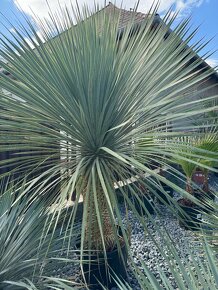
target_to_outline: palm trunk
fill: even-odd
[[[85,243],[88,249],[101,251],[104,249],[103,244],[100,228],[97,217],[93,194],[91,194],[89,198],[89,202],[87,216],[87,221],[85,235]],[[113,249],[115,245],[115,239],[113,227],[111,224],[112,221],[110,215],[107,204],[107,201],[104,194],[102,189],[101,189],[99,185],[97,193],[97,201],[101,218],[101,224],[103,235],[105,246],[107,251],[108,250]],[[86,197],[84,195],[84,203]]]
[[[190,177],[187,177],[186,188],[186,190],[189,194],[193,194],[193,189],[191,183],[192,182]]]

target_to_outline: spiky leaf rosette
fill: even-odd
[[[121,228],[124,240],[128,245],[128,240],[122,221],[114,186],[116,180],[125,181],[128,176],[136,175],[141,176],[145,172],[170,184],[180,192],[179,187],[171,183],[150,169],[149,165],[155,160],[166,165],[171,153],[167,145],[172,136],[183,135],[189,123],[183,122],[191,115],[197,115],[206,110],[201,107],[202,100],[192,100],[193,87],[211,74],[210,69],[202,69],[202,59],[195,56],[205,44],[186,45],[194,36],[196,31],[189,33],[188,25],[189,21],[185,20],[176,26],[173,33],[170,28],[176,17],[170,12],[161,20],[157,14],[157,7],[152,8],[142,20],[136,21],[136,12],[133,12],[130,21],[124,26],[122,20],[122,10],[115,8],[109,10],[103,9],[94,15],[86,6],[83,10],[71,9],[62,9],[59,14],[51,13],[50,19],[42,21],[37,18],[35,24],[27,20],[27,26],[14,27],[13,40],[2,35],[0,54],[7,62],[0,63],[14,78],[1,77],[0,86],[10,94],[1,93],[1,117],[0,121],[1,135],[1,151],[17,150],[11,162],[21,171],[28,172],[36,187],[41,177],[41,187],[51,191],[60,183],[59,192],[55,194],[56,202],[63,203],[76,187],[76,202],[68,224],[74,224],[76,208],[81,194],[84,200],[83,224],[81,235],[81,251],[85,249],[110,249],[117,245],[120,250],[120,238],[117,238],[117,222]],[[137,215],[132,202],[125,190],[122,191],[125,201]],[[152,185],[155,179],[147,179]],[[136,195],[136,191],[131,189],[131,194]],[[142,163],[146,156],[146,166]],[[145,140],[152,140],[148,145]],[[39,37],[38,30],[43,36]]]

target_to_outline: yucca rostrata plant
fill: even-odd
[[[83,10],[63,9],[57,14],[51,12],[49,20],[42,21],[37,18],[35,24],[27,20],[26,26],[15,27],[12,39],[2,35],[0,54],[6,61],[0,63],[14,78],[9,78],[2,74],[0,80],[0,86],[12,94],[0,94],[1,116],[0,122],[1,134],[1,151],[17,149],[22,150],[22,156],[15,155],[16,164],[24,170],[32,173],[33,185],[39,186],[40,178],[33,178],[35,168],[44,166],[44,171],[41,175],[41,187],[45,192],[50,179],[52,184],[61,183],[61,189],[56,201],[63,204],[76,187],[76,199],[68,223],[68,228],[74,224],[78,201],[83,195],[83,214],[81,232],[80,255],[82,264],[85,250],[92,254],[101,253],[101,257],[109,260],[106,253],[116,251],[113,260],[120,254],[122,259],[115,263],[119,266],[123,263],[125,252],[121,256],[124,243],[128,249],[128,239],[114,188],[115,172],[121,181],[125,181],[130,170],[139,175],[146,172],[165,182],[165,177],[159,176],[140,161],[147,154],[151,160],[165,155],[166,146],[162,146],[164,140],[174,134],[183,135],[184,130],[178,131],[175,124],[171,132],[166,132],[167,123],[185,119],[199,113],[198,101],[193,102],[183,96],[185,90],[191,94],[193,85],[208,77],[213,71],[208,68],[202,71],[203,61],[195,55],[203,45],[197,44],[190,48],[186,45],[193,37],[195,32],[187,34],[188,21],[186,20],[176,26],[174,32],[170,33],[170,27],[176,16],[170,12],[161,20],[157,14],[157,7],[153,8],[140,21],[136,20],[137,13],[133,11],[129,23],[124,26],[122,20],[123,11],[110,4],[108,7],[94,14],[86,6]],[[156,142],[152,147],[145,146],[139,150],[133,145],[148,137]],[[123,190],[124,199],[135,215],[139,216],[128,194]],[[38,152],[33,157],[29,157],[29,152]],[[136,196],[136,192],[131,189],[131,194]],[[56,158],[61,153],[61,159]]]
[[[33,202],[24,193],[29,190],[24,184],[18,185],[8,181],[0,184],[0,288],[6,290],[29,289],[22,286],[26,278],[40,286],[40,275],[43,269],[51,273],[54,268],[54,261],[52,264],[52,258],[56,259],[55,264],[63,265],[63,261],[59,260],[60,254],[67,245],[64,241],[69,232],[62,231],[62,235],[58,230],[54,232],[49,222],[49,209],[45,207],[43,201],[36,198]],[[74,228],[73,236],[71,233],[71,245],[75,244],[78,236],[78,226]],[[14,196],[19,196],[18,200]],[[71,264],[75,262],[72,259]],[[46,232],[45,239],[43,237]],[[53,235],[53,240],[50,239]]]

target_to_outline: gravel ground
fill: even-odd
[[[129,211],[128,218],[131,222],[132,231],[131,238],[131,254],[133,255],[135,264],[142,270],[142,266],[140,260],[144,261],[146,265],[152,272],[162,287],[161,280],[158,268],[158,266],[162,268],[165,274],[171,282],[173,289],[178,289],[173,278],[169,266],[155,245],[153,239],[160,245],[165,254],[169,253],[164,243],[163,239],[155,228],[153,222],[147,220],[148,230],[145,234],[145,231],[138,221],[133,215],[131,211]],[[192,259],[190,252],[191,247],[193,256],[200,257],[199,249],[200,243],[195,232],[188,231],[180,227],[177,217],[164,205],[156,204],[155,206],[157,207],[160,214],[153,217],[155,223],[164,233],[166,229],[169,233],[176,246],[177,252],[183,264]],[[81,282],[81,275],[78,267],[72,267],[72,264],[65,264],[60,267],[54,267],[53,271],[49,275],[62,278],[66,278],[76,282]],[[128,265],[128,282],[133,290],[141,290],[134,276],[130,265]],[[215,190],[218,188],[217,178],[210,178],[211,187]],[[177,199],[179,198],[178,194],[174,193],[174,198]],[[126,223],[126,218],[124,217],[122,222]],[[121,210],[124,214],[124,210],[121,205]],[[116,290],[116,288],[112,288],[112,290]]]
[[[134,261],[138,268],[143,271],[140,260],[143,260],[148,268],[155,276],[162,287],[161,280],[159,272],[158,267],[162,268],[162,269],[171,282],[173,289],[177,288],[172,276],[169,265],[161,254],[158,248],[154,244],[154,240],[159,244],[164,253],[168,255],[169,252],[162,237],[160,237],[159,231],[155,230],[154,224],[150,222],[148,225],[148,229],[151,234],[143,235],[143,229],[138,222],[135,222],[132,237],[131,251],[134,257]],[[184,229],[179,226],[178,220],[171,212],[166,206],[160,205],[159,210],[161,211],[161,215],[154,218],[154,222],[158,225],[160,230],[167,231],[170,235],[176,246],[177,252],[183,263],[188,259],[191,259],[190,253],[190,249],[185,246],[188,245],[197,253],[197,249],[200,244],[195,233]],[[133,275],[129,270],[129,276],[132,288],[137,290],[141,289],[137,284]]]
[[[138,221],[130,211],[128,219],[131,220],[132,227],[131,244],[131,252],[134,258],[134,261],[138,268],[142,270],[142,266],[140,260],[143,260],[151,271],[161,284],[160,273],[159,275],[158,266],[162,268],[167,277],[171,280],[173,289],[177,289],[172,277],[169,266],[162,256],[157,248],[154,244],[153,239],[164,248],[164,242],[152,223],[148,221],[148,231],[152,234],[146,233],[145,235],[145,231]],[[193,249],[198,255],[197,249],[197,245],[200,245],[194,232],[185,230],[179,226],[178,220],[165,205],[157,205],[162,215],[153,217],[155,222],[162,230],[166,229],[170,234],[174,241],[180,257],[183,263],[189,258],[191,260],[190,249],[186,248],[187,243],[189,246],[193,245]],[[76,282],[81,282],[81,275],[78,267],[72,267],[72,264],[65,264],[60,267],[58,267],[51,272],[50,275],[57,277],[69,279]],[[134,276],[130,265],[128,265],[128,282],[133,290],[139,290],[141,289],[137,281]],[[163,251],[167,254],[167,248]],[[125,217],[123,221],[125,224]]]

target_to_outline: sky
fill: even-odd
[[[197,41],[204,36],[206,40],[213,39],[202,53],[206,53],[208,51],[213,51],[218,50],[218,15],[217,17],[218,9],[218,0],[161,0],[158,12],[162,17],[171,6],[174,10],[179,11],[179,19],[187,17],[191,15],[191,22],[194,28],[200,25],[199,31],[194,41]],[[18,19],[22,23],[26,23],[21,15],[19,9],[22,9],[26,16],[31,20],[34,13],[40,17],[47,17],[48,13],[48,7],[45,0],[0,0],[0,32],[8,36],[9,36],[9,32],[4,27],[1,23],[5,23],[7,18],[7,25],[10,29],[10,33],[14,34],[12,26],[18,27]],[[58,9],[58,5],[70,5],[71,0],[48,0],[51,9],[54,11]],[[145,13],[148,9],[154,0],[141,0],[137,10]],[[218,65],[218,51],[208,58],[207,62],[213,67]],[[135,4],[135,1],[129,0],[122,0],[122,7],[128,9],[133,8]],[[91,7],[94,0],[77,0],[80,5],[87,4]],[[103,6],[109,2],[104,0],[103,0],[95,1]],[[115,4],[119,7],[121,2],[121,0],[117,0]],[[75,0],[71,1],[75,4]]]

